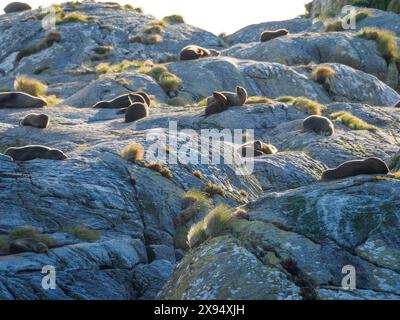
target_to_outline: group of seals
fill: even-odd
[[[329,169],[323,172],[321,180],[328,180],[341,179],[349,177],[358,175],[377,174],[383,174],[385,175],[389,173],[389,169],[385,162],[378,158],[372,157],[367,159],[359,160],[354,160],[348,161],[340,165],[334,169]]]
[[[207,106],[205,110],[205,117],[213,114],[220,113],[226,110],[230,107],[235,106],[240,106],[244,105],[247,99],[247,92],[244,87],[236,86],[236,92],[227,92],[225,91],[221,92],[215,91],[212,96],[207,98]]]
[[[53,149],[45,146],[39,145],[28,145],[21,147],[11,147],[6,150],[4,154],[10,156],[13,160],[18,161],[28,161],[36,159],[59,160],[65,160],[67,157],[61,150],[57,149]]]
[[[263,32],[260,37],[260,42],[266,42],[275,38],[283,36],[289,34],[289,31],[285,29],[278,29],[278,30],[271,31],[273,30],[268,30]]]
[[[36,239],[32,238],[24,238],[26,239],[21,239],[15,240],[10,243],[9,249],[9,253],[11,254],[15,254],[27,252],[44,253],[48,253],[48,249],[47,245]]]
[[[22,126],[30,126],[43,129],[43,128],[47,128],[49,124],[49,116],[45,114],[41,114],[31,113],[33,114],[29,114],[22,119],[19,124]]]
[[[220,56],[221,52],[217,50],[212,49],[208,49],[195,45],[190,45],[183,48],[180,53],[180,59],[181,61],[190,60],[194,60],[202,58],[209,57]]]
[[[259,140],[255,140],[244,144],[238,150],[242,157],[256,157],[264,155],[273,155],[278,153],[278,149],[274,146],[271,144],[267,144]]]
[[[333,135],[335,131],[334,129],[334,125],[331,120],[325,117],[316,115],[314,115],[307,117],[303,122],[302,127],[303,125],[303,130],[309,132],[313,132],[317,134],[327,136],[331,136]]]
[[[125,122],[128,123],[147,117],[149,114],[149,108],[151,104],[151,100],[149,96],[144,92],[138,92],[121,95],[112,100],[108,101],[101,101],[96,103],[93,107],[94,108],[119,109],[116,114],[125,114]]]
[[[29,10],[33,10],[32,9],[28,4],[20,2],[11,2],[13,3],[9,3],[4,9],[4,12],[7,14],[16,12],[20,12]]]
[[[41,108],[47,105],[46,101],[40,98],[21,92],[2,92],[0,95],[0,109],[5,108]]]

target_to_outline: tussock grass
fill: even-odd
[[[96,17],[90,16],[86,16],[88,15],[78,12],[72,12],[65,15],[62,15],[61,19],[58,22],[57,20],[58,24],[75,23],[88,23],[89,21],[94,19]]]
[[[355,116],[348,112],[341,111],[339,112],[335,112],[330,115],[330,118],[334,120],[338,120],[339,121],[348,127],[353,130],[361,130],[376,131],[379,129],[378,128],[374,126],[367,123],[361,119]]]
[[[142,145],[138,144],[129,144],[122,149],[121,153],[121,157],[125,159],[126,160],[133,162],[138,161],[142,161],[144,157],[144,149]]]
[[[143,61],[135,60],[125,60],[120,63],[116,64],[103,63],[99,63],[95,68],[95,72],[98,74],[119,73],[123,72],[124,71],[129,68],[138,68],[142,67],[144,63]]]
[[[27,226],[23,227],[20,227],[16,228],[9,233],[9,239],[11,240],[15,240],[28,238],[35,239],[45,244],[49,247],[54,246],[55,242],[52,238],[37,231],[37,229],[33,227]]]
[[[161,65],[155,65],[151,67],[145,66],[139,69],[138,72],[151,76],[160,86],[167,94],[171,92],[178,91],[181,87],[183,83],[181,79],[174,74],[170,72],[165,66]]]
[[[173,176],[172,172],[167,168],[163,167],[160,163],[148,163],[144,166],[147,168],[154,171],[158,172],[163,176],[167,178],[171,179]]]
[[[258,104],[266,104],[273,103],[273,100],[267,97],[259,96],[251,96],[247,98],[246,103],[247,105]]]
[[[210,196],[219,195],[223,197],[225,196],[225,191],[220,187],[216,185],[211,182],[208,182],[204,189],[206,193],[210,195]]]
[[[16,91],[20,91],[31,95],[37,97],[42,97],[46,96],[47,92],[47,85],[42,82],[38,80],[29,78],[24,76],[17,76],[14,83],[14,88]]]
[[[102,237],[99,231],[92,229],[86,226],[80,225],[76,225],[65,229],[65,231],[73,235],[77,238],[84,241],[93,241],[98,240]]]
[[[50,30],[46,35],[44,39],[39,43],[32,45],[31,47],[25,48],[18,52],[18,53],[16,57],[16,62],[18,62],[24,58],[37,53],[45,49],[50,47],[56,42],[60,42],[62,38],[62,37],[61,33],[55,30]]]
[[[313,80],[320,84],[325,84],[328,79],[334,76],[336,72],[330,67],[326,66],[317,66],[310,75]]]
[[[305,97],[296,97],[291,103],[295,108],[309,115],[320,115],[326,108],[325,106],[313,100],[309,99]]]
[[[176,15],[172,15],[164,17],[165,18],[161,19],[167,23],[172,24],[180,24],[185,23],[185,20],[183,16],[182,15],[178,15],[174,14]]]
[[[135,7],[129,4],[125,4],[127,5],[124,5],[124,8],[127,10],[141,14],[143,14],[143,9],[139,7]]]
[[[231,209],[224,205],[220,205],[211,211],[210,211],[204,219],[204,226],[205,234],[210,238],[216,237],[225,234],[228,230],[230,226],[229,224],[233,218]]]
[[[194,170],[193,173],[194,176],[201,180],[204,178],[203,173],[202,175],[201,171],[197,170]]]
[[[280,102],[287,103],[292,103],[295,99],[295,97],[289,96],[280,96],[282,97],[278,97],[276,100]]]
[[[187,235],[187,242],[189,247],[193,249],[197,247],[205,241],[207,240],[207,236],[205,232],[203,220],[191,226]]]
[[[210,203],[210,201],[206,193],[198,190],[189,190],[182,195],[182,209],[186,209],[196,203],[200,205],[202,208],[207,207]]]
[[[374,40],[377,44],[378,49],[383,57],[388,62],[397,62],[400,58],[400,51],[396,39],[396,35],[392,32],[388,30],[381,29],[375,28],[365,28],[357,33],[357,36],[370,40]]]
[[[169,99],[167,102],[168,105],[173,106],[185,106],[189,103],[184,98],[180,97],[176,97]]]

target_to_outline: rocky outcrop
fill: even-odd
[[[0,299],[218,299],[400,299],[399,179],[400,161],[400,109],[394,107],[400,100],[400,95],[395,90],[394,62],[388,66],[375,42],[362,39],[349,32],[320,33],[324,24],[307,18],[249,26],[228,37],[232,46],[223,51],[223,56],[189,61],[174,61],[183,46],[189,43],[216,49],[221,42],[215,35],[184,23],[168,23],[162,32],[162,43],[147,45],[127,40],[140,33],[155,18],[116,4],[86,2],[62,4],[65,13],[77,11],[92,18],[85,22],[62,23],[55,26],[62,36],[61,41],[16,61],[17,52],[43,40],[46,32],[41,25],[41,10],[0,16],[0,88],[12,89],[15,77],[21,73],[48,84],[48,94],[64,99],[40,110],[51,118],[47,129],[19,126],[19,120],[38,109],[0,109]],[[239,132],[240,136],[272,143],[279,153],[254,158],[254,168],[246,167],[236,157],[232,163],[228,161],[244,141],[218,141],[208,151],[197,148],[206,138],[199,136],[203,131],[228,130],[251,130],[255,132]],[[245,220],[234,219],[225,233],[208,239],[197,248],[189,249],[186,243],[188,229],[219,204],[246,210]],[[156,146],[168,153],[180,152],[201,159],[219,155],[221,161],[212,165],[203,162],[181,161],[175,164],[165,160],[145,158],[147,162],[157,162],[171,174],[163,175],[145,166],[146,162],[124,160],[120,151],[129,144],[141,144],[146,152]],[[388,176],[358,176],[336,181],[320,182],[323,172],[347,160],[379,156],[392,169]],[[142,89],[153,97],[148,117],[128,124],[115,109],[92,109],[95,103]],[[204,117],[204,106],[196,104],[216,91],[233,91],[237,85],[245,87],[251,100],[242,106],[233,106],[221,113]],[[63,161],[37,160],[18,162],[4,155],[5,149],[29,144],[42,145],[62,150],[68,157]],[[48,253],[10,253],[6,248],[18,228],[26,226],[34,227],[49,247]],[[186,106],[175,106],[155,75],[145,71],[158,62],[183,81],[176,98]],[[311,112],[332,118],[336,133],[330,137],[303,131],[302,122]],[[372,9],[373,14],[360,22],[366,26],[384,26],[396,32],[398,15]],[[201,208],[193,214],[182,205],[182,195],[189,190],[210,192]],[[57,290],[44,290],[42,268],[47,265],[57,270]],[[261,44],[257,42],[261,30],[287,28],[291,34]],[[356,289],[346,291],[342,286],[342,268],[349,265],[356,269]],[[326,67],[334,73],[328,84],[317,83],[312,74],[317,67]],[[132,65],[103,71],[95,71],[100,63],[118,64],[129,60]],[[353,123],[331,116],[336,112],[347,112],[356,117]],[[305,97],[320,105],[300,106],[290,99]],[[94,60],[94,49],[108,47],[112,53]],[[82,235],[72,229],[83,226],[97,236]],[[167,145],[167,138],[177,142],[174,146]]]

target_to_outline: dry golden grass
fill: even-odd
[[[38,80],[29,78],[24,76],[17,76],[14,83],[14,88],[16,91],[20,91],[31,95],[37,97],[45,97],[47,93],[47,85],[42,82]]]
[[[121,153],[121,157],[125,159],[126,160],[134,162],[137,161],[142,161],[144,157],[144,149],[142,145],[138,144],[129,144],[122,149]]]
[[[341,111],[339,112],[335,112],[330,115],[330,119],[337,120],[341,122],[348,127],[353,130],[363,130],[376,131],[379,129],[378,128],[374,126],[367,123],[361,119],[355,116],[348,112]]]

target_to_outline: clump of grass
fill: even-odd
[[[312,79],[318,83],[321,84],[325,84],[327,80],[328,79],[334,76],[336,72],[330,67],[326,66],[317,66],[313,71],[311,74],[311,79]]]
[[[201,180],[204,178],[203,173],[202,175],[201,171],[197,170],[194,170],[193,173],[194,176]]]
[[[397,44],[396,37],[394,33],[390,31],[376,28],[365,28],[357,33],[358,36],[369,40],[374,40],[377,44],[378,49],[385,60],[389,63],[398,61],[400,58],[400,52],[399,48]]]
[[[207,207],[209,204],[209,200],[206,193],[196,190],[192,190],[185,192],[182,196],[182,209],[186,209],[195,204],[195,203],[200,204],[201,207]]]
[[[20,227],[16,228],[9,233],[9,239],[12,240],[24,239],[29,238],[34,239],[41,242],[45,244],[49,247],[54,246],[54,239],[37,231],[37,229],[33,227],[26,226],[24,227]]]
[[[206,98],[204,99],[203,99],[196,104],[195,107],[206,107],[207,105],[207,98]]]
[[[242,197],[247,199],[249,196],[248,192],[245,190],[240,190],[239,193]]]
[[[246,103],[247,104],[249,105],[254,104],[268,104],[273,102],[273,100],[267,97],[257,96],[251,96],[247,98]]]
[[[8,253],[9,249],[9,244],[6,236],[4,236],[0,235],[0,253]]]
[[[183,16],[174,14],[176,15],[172,15],[164,17],[162,20],[167,23],[172,24],[180,24],[185,23],[185,20]]]
[[[40,97],[46,101],[48,107],[54,106],[59,104],[63,102],[65,100],[57,97],[58,96],[54,96],[56,95],[52,95],[48,96]]]
[[[147,45],[158,44],[162,42],[163,40],[162,36],[158,34],[146,34],[148,35],[144,35],[140,36],[140,42],[143,44]]]
[[[72,227],[70,227],[65,229],[65,231],[73,235],[77,238],[84,241],[93,241],[98,240],[102,237],[99,231],[92,229],[86,226],[80,225],[76,225]]]
[[[17,76],[14,83],[14,88],[16,91],[20,91],[31,95],[37,97],[42,97],[46,96],[47,92],[47,85],[40,81],[35,79],[28,78],[24,76]]]
[[[209,181],[205,187],[205,192],[211,196],[218,195],[222,196],[223,198],[225,195],[225,191],[220,187],[210,182]]]
[[[295,97],[289,96],[280,96],[282,97],[278,97],[276,100],[280,102],[287,103],[292,103],[295,99]]]
[[[187,238],[189,227],[185,225],[178,225],[174,237],[174,244],[175,248],[187,250],[189,248]]]
[[[174,74],[168,71],[166,67],[162,65],[155,65],[151,67],[144,67],[139,69],[138,72],[151,76],[160,86],[168,95],[171,92],[177,92],[181,87],[183,83],[181,79]]]
[[[44,39],[39,43],[35,44],[30,47],[23,49],[19,51],[16,57],[16,62],[18,62],[25,57],[35,54],[45,49],[50,47],[56,42],[60,42],[62,38],[62,37],[61,33],[55,30],[50,30],[46,35]]]
[[[164,28],[160,25],[156,25],[152,26],[149,26],[142,31],[145,34],[161,34],[163,32]]]
[[[210,211],[204,219],[203,226],[205,233],[208,238],[211,238],[223,235],[228,231],[230,227],[230,223],[233,218],[231,209],[224,205],[220,205],[211,211]]]
[[[191,226],[187,235],[187,243],[189,247],[193,249],[197,247],[205,241],[207,240],[207,236],[205,232],[203,220]]]
[[[163,167],[160,163],[148,163],[144,166],[147,168],[160,173],[163,176],[170,179],[173,177],[172,171],[167,168]]]
[[[187,99],[185,99],[181,97],[176,97],[169,99],[167,102],[168,105],[173,106],[186,106],[188,104],[186,100]]]
[[[88,16],[85,14],[78,12],[72,12],[65,15],[62,15],[62,17],[58,22],[57,24],[76,23],[88,23],[89,21],[94,19],[94,17],[92,16]]]
[[[124,5],[124,8],[127,10],[141,14],[143,14],[143,9],[139,7],[135,7],[129,4],[125,4],[127,5]]]
[[[134,162],[137,161],[142,161],[144,156],[144,148],[139,144],[129,144],[122,149],[121,153],[121,157],[125,159],[126,160]]]
[[[398,171],[396,172],[393,173],[394,178],[400,180],[400,171]]]
[[[129,68],[139,68],[143,66],[144,62],[137,60],[125,60],[120,63],[115,64],[103,63],[99,63],[95,68],[95,72],[98,74],[119,73],[123,72],[124,71]]]
[[[295,108],[309,115],[320,115],[326,108],[325,106],[313,100],[309,99],[305,97],[296,97],[291,103]]]
[[[367,123],[361,119],[355,116],[348,112],[342,111],[338,112],[335,112],[330,115],[330,118],[334,120],[338,120],[339,121],[348,127],[353,130],[361,130],[376,131],[379,129],[378,128],[374,126]]]
[[[153,20],[149,22],[148,25],[151,26],[162,26],[160,27],[164,28],[168,25],[167,24],[165,21],[161,20]]]

